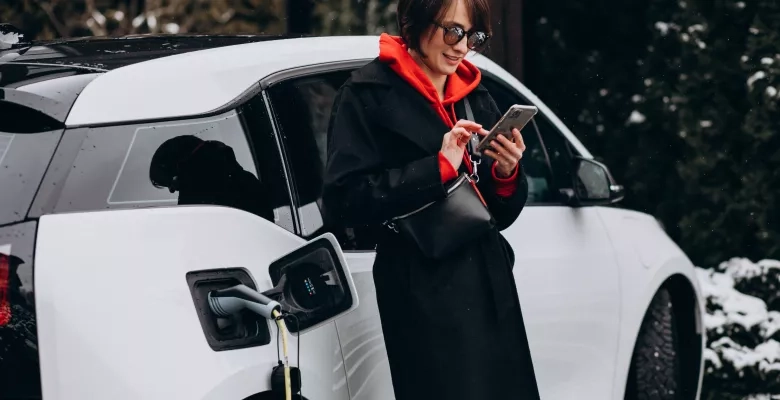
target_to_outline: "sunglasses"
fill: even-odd
[[[442,28],[444,41],[448,45],[453,46],[459,43],[465,37],[467,37],[467,45],[470,50],[478,52],[484,50],[490,37],[487,33],[480,31],[466,31],[462,28],[458,26],[446,26],[438,23],[434,23],[435,26]]]

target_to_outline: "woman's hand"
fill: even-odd
[[[507,139],[504,135],[498,135],[497,138],[490,143],[491,148],[484,151],[485,154],[496,160],[497,164],[496,169],[500,177],[507,177],[511,176],[522,157],[526,148],[521,133],[516,129],[512,129],[512,140]]]
[[[462,162],[464,152],[473,132],[478,132],[483,135],[487,133],[482,127],[482,125],[469,120],[459,120],[451,130],[444,135],[442,143],[441,151],[457,172]]]

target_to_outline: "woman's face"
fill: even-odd
[[[454,74],[458,66],[469,51],[466,38],[454,45],[449,45],[444,42],[444,31],[440,26],[432,25],[423,34],[420,41],[420,48],[427,58],[420,58],[420,60],[430,72],[436,75],[449,75]],[[472,29],[472,22],[470,18],[465,0],[454,0],[441,21],[441,25],[448,26],[459,26],[467,32]]]

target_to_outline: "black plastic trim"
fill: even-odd
[[[340,262],[340,258],[332,242],[326,238],[320,238],[312,241],[287,254],[269,265],[269,274],[274,288],[278,285],[283,276],[291,274],[287,270],[303,265],[313,265],[322,268],[322,261],[328,261],[331,267],[336,265]],[[302,305],[294,304],[300,308],[294,311],[299,314],[305,314],[306,319],[299,316],[298,323],[288,323],[288,329],[292,332],[296,333],[329,319],[350,309],[354,301],[352,294],[346,287],[341,301],[328,310],[329,314],[323,314],[316,317],[312,315],[319,309],[303,309]],[[297,303],[291,291],[289,280],[284,290],[285,302]],[[339,282],[347,282],[347,277],[342,269],[337,269]],[[327,257],[323,257],[323,252],[327,253]]]
[[[0,88],[0,101],[18,106],[22,108],[32,110],[56,122],[58,126],[54,128],[62,128],[69,112],[70,108],[70,104],[68,104],[35,94],[14,89],[6,88]]]
[[[9,64],[16,65],[20,65],[42,67],[58,67],[64,70],[76,70],[87,71],[97,73],[104,73],[110,71],[109,69],[105,69],[96,67],[92,67],[81,65],[70,64],[56,63],[50,63],[40,62],[26,61],[18,62],[13,60],[8,62]]]
[[[267,90],[263,90],[262,95],[268,116],[271,123],[279,154],[280,160],[282,161],[288,195],[290,200],[290,205],[294,228],[294,233],[302,238],[302,222],[301,222],[297,204],[298,194],[292,179],[293,173],[291,163],[287,156],[287,152],[281,134],[280,123],[277,118],[270,96]]]
[[[293,79],[330,72],[335,72],[343,70],[360,68],[370,62],[374,58],[368,58],[364,59],[359,59],[345,60],[334,62],[315,64],[291,68],[279,71],[268,76],[260,80],[260,87],[265,90],[270,87],[290,79]]]
[[[255,335],[249,335],[245,337],[233,338],[218,331],[217,326],[217,317],[212,313],[208,303],[208,293],[213,290],[223,289],[239,284],[243,284],[257,291],[255,283],[250,274],[245,268],[227,268],[222,269],[194,271],[186,273],[186,279],[202,329],[209,345],[215,351],[225,351],[267,345],[272,342],[267,320],[260,316],[248,311],[242,315],[242,324],[255,323],[258,329]]]

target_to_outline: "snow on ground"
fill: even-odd
[[[746,397],[742,400],[780,400],[780,394],[757,394],[755,395],[751,395],[747,397]]]
[[[705,324],[708,330],[724,329],[725,325],[736,324],[741,326],[747,331],[768,319],[768,312],[765,302],[761,299],[744,294],[734,289],[734,276],[727,273],[719,273],[711,270],[697,269],[698,278],[704,295],[707,299],[708,304],[713,303],[718,309],[710,310],[705,317]]]
[[[740,292],[735,288],[750,282],[759,282],[761,286],[774,287],[777,283],[768,280],[779,279],[780,261],[772,260],[763,260],[755,263],[743,258],[733,258],[712,269],[697,268],[696,272],[703,294],[707,301],[704,321],[707,331],[709,345],[704,354],[707,374],[717,378],[726,379],[732,376],[766,382],[777,382],[780,377],[780,310],[770,310],[763,299]],[[779,398],[766,395],[755,395],[745,399],[758,400]]]
[[[766,275],[770,270],[775,269],[780,270],[780,260],[762,260],[756,263],[744,258],[733,258],[720,264],[718,269],[723,271],[727,274],[735,279],[746,279]]]

